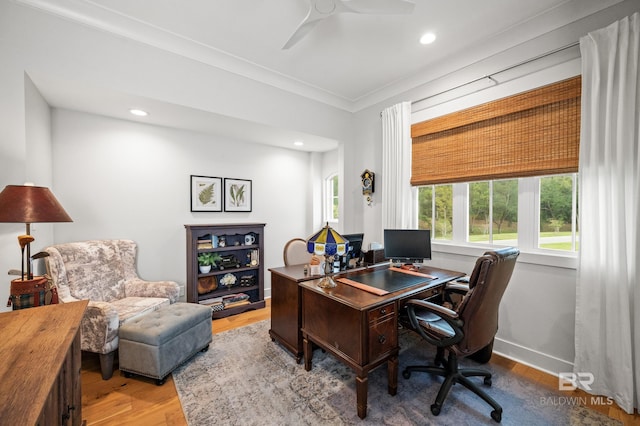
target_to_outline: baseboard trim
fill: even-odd
[[[573,363],[520,345],[497,338],[494,340],[494,353],[506,358],[557,377],[559,372],[573,372]]]

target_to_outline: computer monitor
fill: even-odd
[[[410,264],[417,263],[422,263],[426,260],[431,259],[431,247],[430,230],[388,229],[384,229],[384,250],[385,258],[389,259],[393,262]]]
[[[347,265],[349,260],[350,259],[356,259],[358,262],[362,256],[362,248],[364,236],[364,233],[355,233],[353,234],[342,234],[343,237],[349,241],[349,246],[348,259],[346,259]]]

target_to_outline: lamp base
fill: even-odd
[[[333,279],[329,276],[325,275],[317,285],[318,287],[327,289],[329,288],[333,288],[337,287],[337,285]]]

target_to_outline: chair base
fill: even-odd
[[[412,372],[424,372],[435,375],[442,376],[444,380],[440,388],[435,401],[430,408],[433,415],[439,415],[443,404],[451,388],[455,383],[459,383],[479,396],[494,409],[490,414],[492,419],[497,422],[501,422],[502,412],[502,407],[492,398],[487,394],[475,383],[468,379],[468,377],[484,377],[484,383],[487,387],[492,385],[491,374],[488,370],[474,368],[458,369],[457,355],[451,351],[447,360],[444,359],[442,349],[438,347],[438,353],[435,360],[435,365],[417,366],[409,366],[404,369],[402,374],[405,379],[409,379]]]

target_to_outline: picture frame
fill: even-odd
[[[225,212],[252,212],[252,181],[250,180],[230,178],[225,178],[224,181],[224,200],[225,198],[224,207]]]
[[[191,203],[191,212],[221,212],[223,209],[223,195],[224,191],[223,184],[223,179],[219,177],[215,177],[195,175],[190,175]]]

